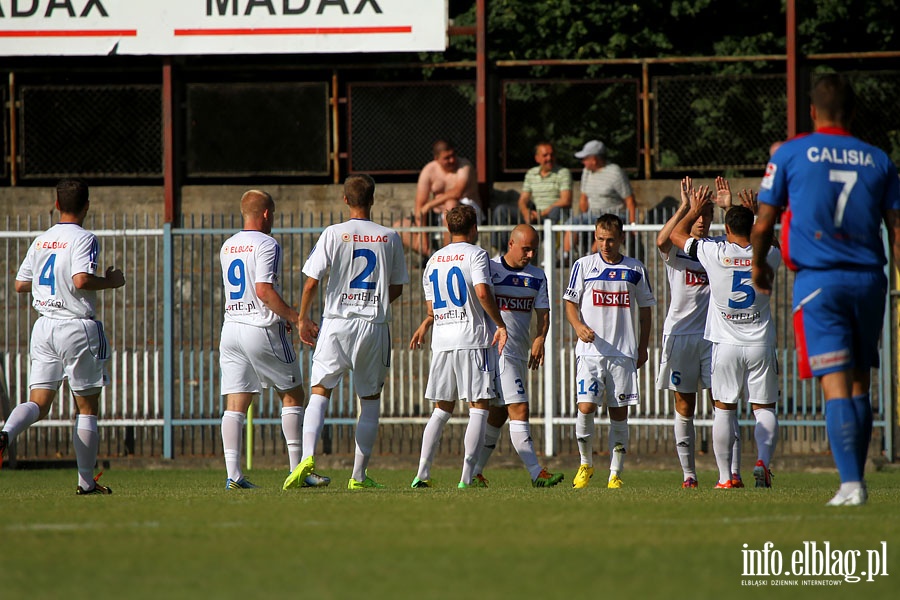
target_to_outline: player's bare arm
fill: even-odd
[[[753,250],[753,255],[751,268],[752,280],[758,291],[765,294],[771,294],[774,277],[773,269],[768,263],[767,259],[769,251],[773,245],[775,225],[779,217],[780,210],[775,207],[767,204],[761,204],[759,208],[759,212],[751,232],[750,239]]]
[[[262,282],[257,282],[255,286],[256,295],[265,306],[288,323],[289,328],[299,327],[299,312],[285,302],[272,283]]]
[[[498,350],[498,354],[502,354],[503,348],[505,347],[508,335],[506,327],[490,286],[487,284],[476,284],[475,289],[478,300],[488,316],[493,320],[497,328],[492,341],[492,346],[496,345]]]
[[[401,296],[403,288],[403,284],[390,284],[389,287],[389,302],[392,303]]]
[[[106,270],[104,278],[96,275],[88,273],[80,273],[74,274],[72,278],[74,286],[80,290],[98,291],[101,290],[118,288],[124,286],[125,282],[125,277],[121,270],[111,266]]]
[[[648,361],[648,349],[652,320],[651,307],[641,307],[639,310],[639,321],[640,329],[639,336],[638,355],[636,364],[636,368],[639,369]]]
[[[738,192],[738,197],[741,202],[741,205],[751,210],[754,215],[758,215],[759,210],[758,195],[753,190],[747,189],[743,189]],[[777,239],[772,241],[777,242]]]
[[[733,200],[733,195],[731,190],[729,181],[725,177],[718,176],[715,180],[715,205],[726,211],[732,206]]]
[[[409,346],[410,349],[418,349],[424,344],[428,332],[433,324],[434,319],[432,303],[431,301],[427,301],[427,312],[426,316],[414,333],[411,339]]]
[[[683,249],[687,240],[691,238],[691,228],[703,212],[705,206],[711,202],[711,197],[708,186],[701,186],[690,191],[690,209],[686,212],[684,216],[675,226],[670,236],[671,242],[677,247]]]
[[[900,268],[900,210],[886,210],[884,217],[884,222],[887,230],[889,243],[895,268]]]
[[[595,338],[595,332],[582,321],[579,306],[572,302],[567,300],[565,304],[566,317],[579,339],[586,343],[593,343]]]
[[[32,289],[32,280],[25,281],[19,280],[15,280],[15,292],[22,294],[27,293],[31,293]]]
[[[544,364],[545,346],[546,337],[549,331],[550,319],[550,309],[534,309],[537,315],[539,332],[533,341],[528,363],[528,368],[533,370],[537,369]]]
[[[319,332],[319,327],[310,317],[312,305],[319,283],[317,279],[308,277],[306,281],[302,292],[298,326],[299,336],[302,343],[310,346],[314,346]]]
[[[691,177],[686,177],[681,180],[680,190],[681,188],[681,203],[672,216],[664,225],[658,234],[656,241],[657,246],[660,251],[667,254],[673,245],[670,239],[671,234],[677,224],[684,218],[690,207],[690,192],[693,188]]]

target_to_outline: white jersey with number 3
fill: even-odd
[[[771,317],[769,295],[758,293],[752,281],[751,272],[752,246],[743,247],[723,240],[690,238],[686,241],[684,250],[687,254],[697,257],[706,270],[709,277],[711,294],[704,337],[712,342],[746,346],[775,346],[775,329]],[[772,247],[766,261],[776,271],[782,262],[779,249]]]
[[[326,227],[304,265],[303,274],[320,281],[329,273],[325,299],[323,318],[361,319],[374,323],[387,323],[391,319],[389,289],[390,285],[403,285],[409,281],[401,240],[397,232],[366,219],[351,219],[345,222]]]
[[[280,293],[278,282],[282,254],[280,245],[274,238],[262,232],[253,230],[242,230],[224,242],[220,252],[225,298],[225,321],[237,322],[249,325],[264,327],[277,323],[281,319],[261,302],[256,293],[256,283],[270,283]]]
[[[432,337],[432,350],[436,352],[459,349],[489,348],[491,339],[487,323],[488,319],[476,295],[475,286],[481,284],[491,285],[488,254],[482,248],[465,242],[454,242],[434,253],[428,261],[423,278],[424,297],[432,303],[434,318]]]
[[[76,223],[58,223],[42,234],[32,243],[16,276],[17,281],[32,281],[33,307],[43,316],[56,319],[93,319],[95,315],[96,292],[77,289],[73,281],[73,276],[81,273],[96,274],[99,245],[95,236]]]
[[[524,360],[530,358],[532,342],[530,331],[533,309],[550,309],[546,277],[542,270],[530,264],[521,269],[513,269],[506,264],[502,257],[498,256],[490,261],[490,268],[496,301],[508,331],[508,340],[504,350],[504,356]],[[495,330],[494,322],[488,321],[491,333]]]

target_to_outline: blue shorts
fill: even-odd
[[[850,369],[869,369],[879,367],[878,345],[883,325],[887,287],[887,279],[883,271],[869,271],[857,272],[842,270],[825,271],[803,270],[796,274],[793,292],[793,317],[799,372],[802,379]]]

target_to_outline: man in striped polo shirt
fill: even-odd
[[[540,223],[547,219],[557,223],[565,218],[572,204],[572,178],[569,169],[556,165],[554,147],[548,142],[539,142],[535,148],[535,160],[538,165],[528,170],[525,176],[522,191],[518,201],[519,209],[525,223],[531,224]]]
[[[581,151],[575,153],[575,157],[581,159],[584,166],[581,178],[581,191],[579,206],[581,214],[570,219],[567,224],[593,224],[600,215],[610,213],[618,216],[626,223],[635,223],[637,215],[635,197],[626,173],[619,165],[607,162],[605,145],[601,141],[591,140],[585,144]],[[572,234],[567,232],[563,244],[563,259],[567,265],[572,243]],[[583,235],[584,241],[588,240],[589,235]],[[582,248],[581,253],[587,253],[587,248]]]

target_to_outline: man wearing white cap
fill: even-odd
[[[627,175],[619,165],[606,162],[606,146],[600,140],[590,140],[574,156],[582,161],[584,168],[582,172],[579,205],[580,214],[570,219],[569,224],[593,224],[600,215],[607,213],[617,214],[625,223],[636,223],[636,205],[634,195]],[[568,263],[568,256],[571,250],[572,236],[570,232],[564,237],[563,250],[564,262]]]

